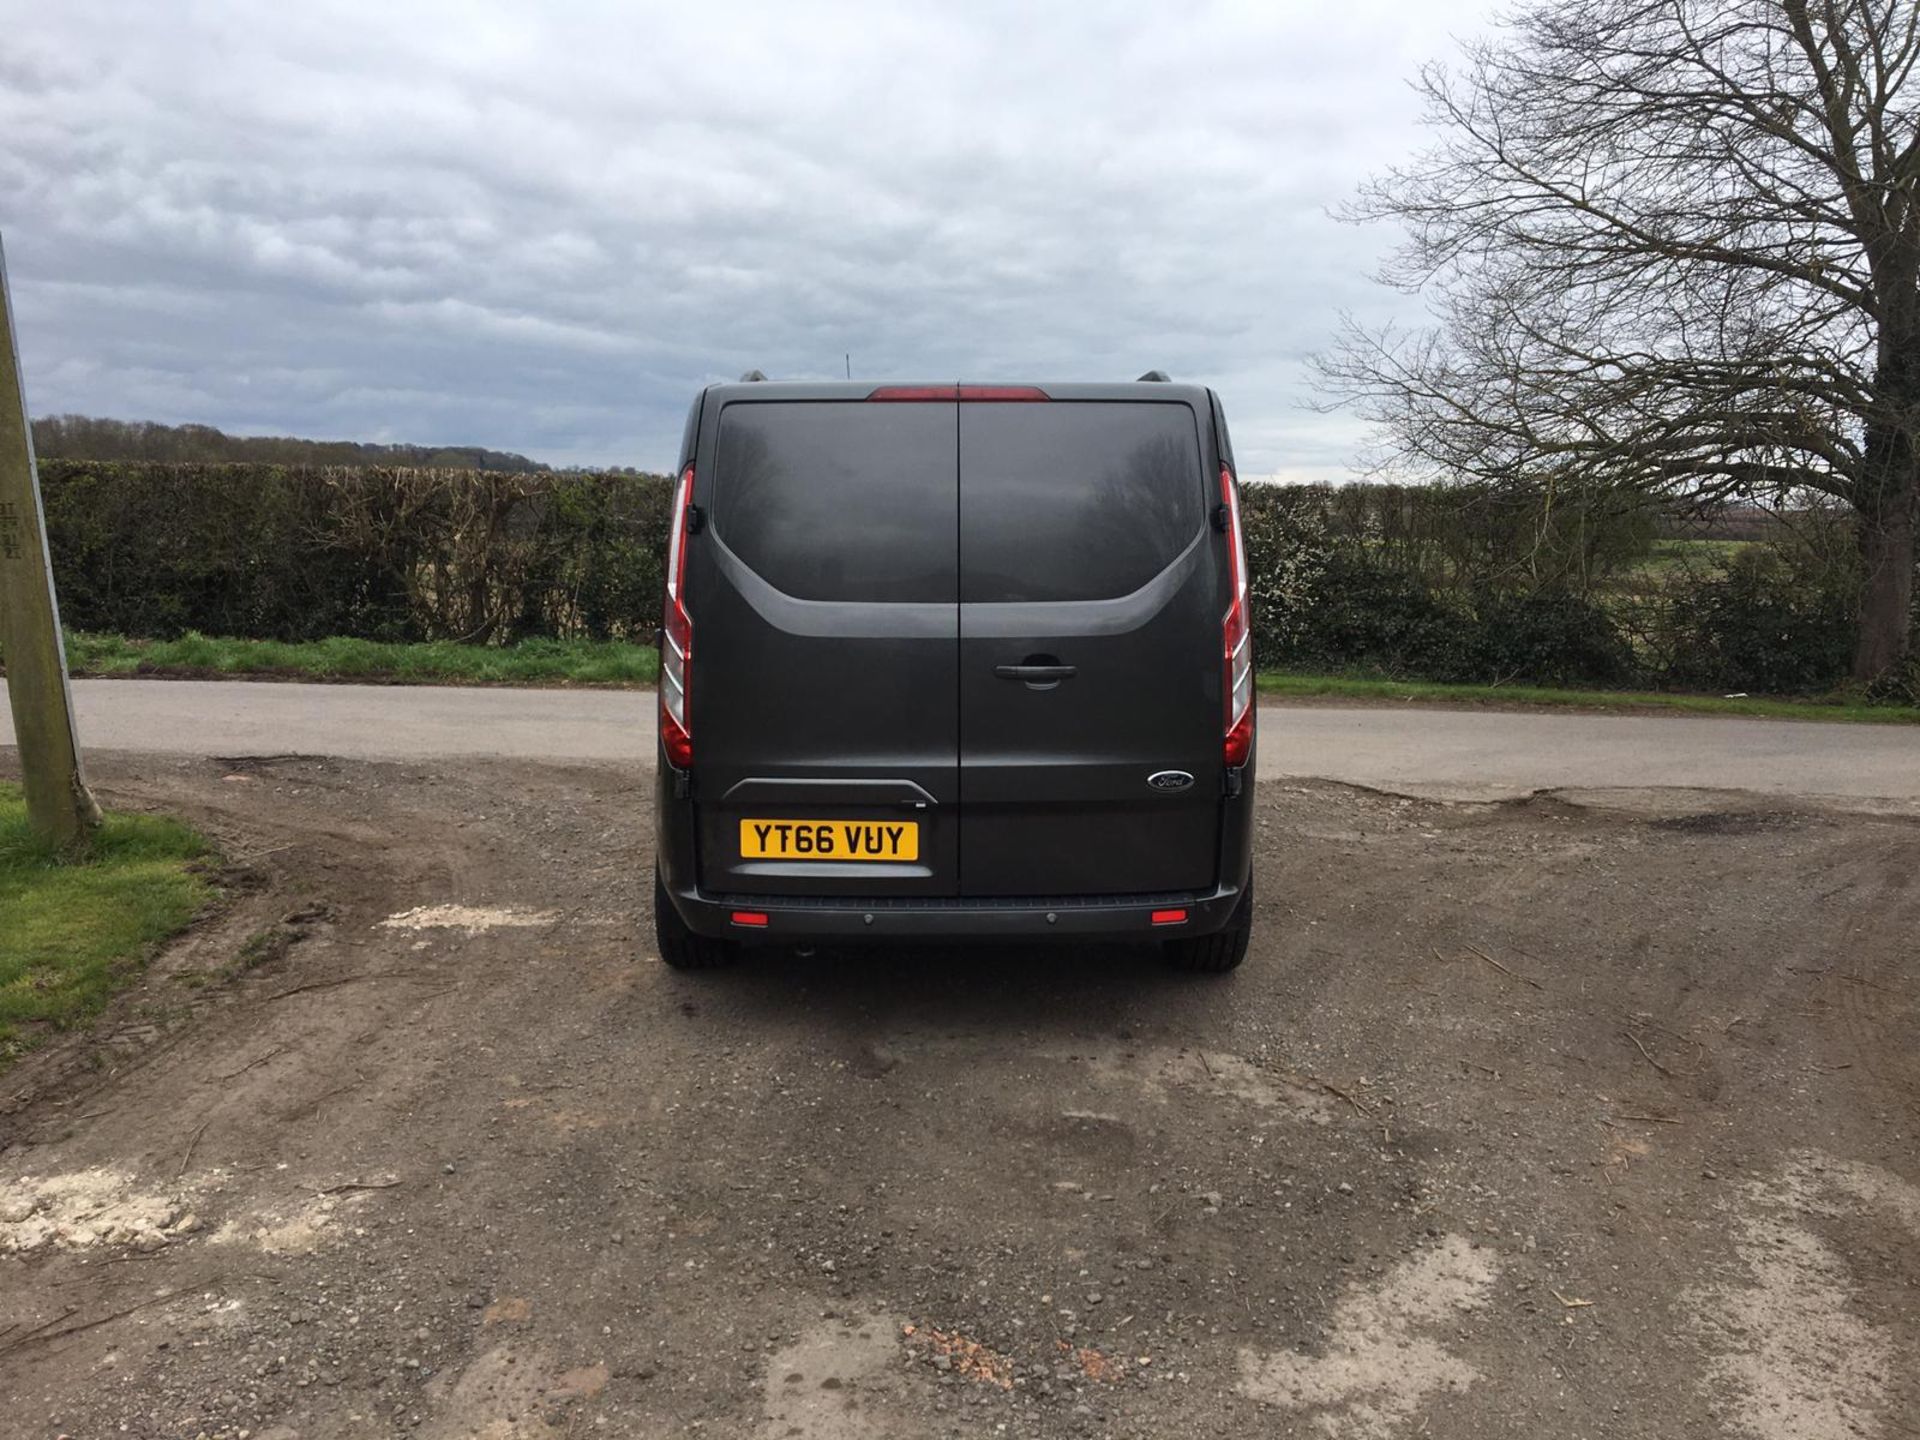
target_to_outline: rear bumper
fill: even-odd
[[[703,936],[765,944],[935,941],[1035,942],[1062,941],[1150,942],[1216,933],[1228,925],[1251,873],[1254,788],[1252,763],[1245,768],[1241,785],[1223,802],[1216,874],[1234,879],[1201,892],[1096,896],[962,898],[735,895],[700,888],[694,801],[662,752],[655,786],[657,870],[670,902],[690,931]],[[1185,908],[1184,923],[1154,925],[1153,911]],[[764,927],[735,924],[734,912],[765,915]]]
[[[929,941],[1045,942],[1058,940],[1151,942],[1212,933],[1226,927],[1241,893],[1241,883],[1201,893],[1131,896],[985,899],[732,896],[669,888],[669,899],[690,930],[705,936],[764,944]],[[1185,910],[1185,922],[1154,924],[1154,911]],[[738,923],[736,913],[766,917],[764,926]]]

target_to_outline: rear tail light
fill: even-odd
[[[733,925],[754,928],[764,928],[768,926],[769,918],[765,912],[733,911],[730,916],[730,920]]]
[[[692,742],[688,699],[693,638],[692,622],[684,603],[684,569],[689,513],[693,498],[695,471],[689,464],[681,475],[674,495],[663,612],[660,691],[660,736],[669,761],[679,769],[691,766]]]
[[[1183,908],[1174,909],[1156,910],[1151,913],[1151,923],[1156,926],[1185,924],[1188,918],[1188,911]]]
[[[1220,473],[1222,501],[1225,510],[1233,597],[1223,623],[1224,759],[1228,768],[1245,765],[1251,750],[1254,730],[1253,683],[1250,617],[1243,541],[1235,480],[1230,470],[1223,466]]]

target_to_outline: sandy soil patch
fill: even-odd
[[[552,924],[557,917],[549,912],[498,906],[476,906],[445,903],[418,907],[389,916],[380,922],[381,927],[406,931],[420,931],[440,929],[457,930],[470,937],[505,928],[532,928]]]
[[[1480,1378],[1479,1372],[1443,1346],[1435,1332],[1481,1306],[1499,1270],[1498,1259],[1459,1236],[1450,1234],[1434,1249],[1396,1267],[1376,1286],[1356,1289],[1340,1301],[1332,1315],[1331,1334],[1320,1355],[1242,1351],[1240,1390],[1285,1410],[1311,1412],[1319,1429],[1328,1435],[1363,1440],[1385,1440],[1412,1418],[1439,1392],[1464,1390]]]

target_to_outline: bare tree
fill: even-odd
[[[1370,182],[1350,210],[1351,219],[1397,219],[1407,234],[1381,278],[1432,297],[1431,329],[1369,331],[1351,324],[1322,368],[1330,389],[1378,422],[1389,460],[1412,471],[1534,484],[1596,479],[1698,504],[1819,492],[1843,501],[1856,516],[1864,574],[1854,675],[1868,681],[1900,664],[1908,651],[1920,499],[1920,4],[1907,0],[1536,0],[1507,16],[1496,39],[1468,46],[1458,67],[1428,66],[1417,79],[1437,141],[1414,162]]]

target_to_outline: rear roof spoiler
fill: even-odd
[[[1211,393],[1203,385],[1172,380],[1162,382],[1118,381],[1067,381],[1043,384],[956,384],[953,380],[892,382],[863,380],[790,379],[772,377],[760,382],[723,381],[709,387],[708,404],[716,408],[734,402],[794,402],[866,400],[870,399],[942,401],[988,400],[1121,401],[1185,402],[1203,414]]]
[[[1156,368],[1149,370],[1137,377],[1137,383],[1171,383],[1171,378],[1167,372]],[[739,377],[739,383],[751,383],[766,382],[769,378],[762,370],[755,368],[747,371]]]
[[[1137,383],[1171,383],[1171,376],[1166,372],[1157,368],[1149,370],[1137,377]],[[747,371],[738,378],[740,383],[766,382],[769,378],[762,370],[755,368]]]

